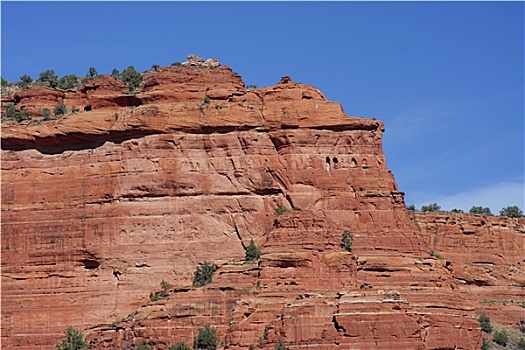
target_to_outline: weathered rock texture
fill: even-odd
[[[246,89],[240,77],[225,66],[185,65],[148,73],[140,92],[129,96],[119,82],[105,75],[73,93],[79,101],[85,98],[91,110],[46,122],[2,123],[2,345],[12,349],[52,349],[69,324],[84,331],[94,349],[126,349],[144,341],[155,344],[155,349],[165,349],[182,340],[191,345],[200,325],[209,324],[217,328],[221,343],[228,349],[247,349],[251,343],[270,350],[280,338],[292,349],[480,349],[481,339],[476,308],[494,309],[479,305],[459,279],[476,283],[477,279],[454,263],[456,245],[448,252],[447,228],[433,236],[430,220],[421,234],[409,215],[382,153],[383,124],[379,121],[346,116],[339,104],[327,101],[318,89],[283,78],[278,85],[260,89]],[[210,286],[191,287],[196,266],[206,260],[218,266]],[[252,238],[263,252],[260,260],[253,264],[244,264],[245,248]],[[490,260],[491,265],[516,260],[520,236],[514,231],[515,241],[505,243],[514,256]],[[341,235],[345,229],[354,234],[351,253],[341,248]],[[150,302],[150,295],[159,291],[162,279],[172,285],[161,300]],[[20,106],[40,106],[49,98],[19,97]],[[67,103],[68,94],[54,97],[53,103]],[[431,247],[443,254],[447,261],[430,255]],[[280,215],[273,213],[278,205],[291,210]],[[512,283],[524,287],[521,271]],[[475,231],[472,237],[485,235],[485,231]],[[481,299],[484,286],[475,289]]]
[[[525,219],[446,213],[414,213],[413,217],[425,240],[431,249],[445,260],[447,268],[457,282],[462,295],[476,308],[476,314],[488,314],[493,321],[505,324],[516,324],[519,320],[525,320]]]

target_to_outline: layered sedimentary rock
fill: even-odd
[[[476,313],[490,315],[491,319],[497,322],[505,324],[517,324],[525,318],[525,219],[448,213],[414,213],[413,217],[423,236],[432,251],[446,262],[446,266],[456,280],[462,295],[476,308]]]
[[[309,348],[326,349],[475,349],[482,346],[476,308],[446,261],[430,255],[431,247],[446,255],[426,233],[422,235],[405,208],[403,196],[387,168],[381,143],[384,126],[380,121],[346,116],[339,104],[327,101],[319,90],[286,77],[273,87],[246,90],[241,78],[228,67],[200,62],[148,72],[140,92],[130,95],[119,82],[108,76],[93,80],[74,93],[90,107],[57,120],[21,123],[3,122],[2,137],[2,346],[23,349],[52,349],[69,324],[84,331],[93,348],[129,348],[146,341],[163,350],[181,340],[191,344],[200,326],[208,324],[216,328],[223,348],[244,349],[253,344],[270,350],[280,338],[292,349]],[[196,265],[205,261],[218,265],[211,284],[200,288],[191,286]],[[252,238],[261,250],[261,259],[252,264],[244,264],[245,248]],[[353,235],[351,252],[341,247],[341,234],[346,230]],[[160,300],[150,301],[163,280],[171,285]],[[20,106],[29,105],[30,97],[16,97]],[[67,94],[56,97],[55,103],[67,103]],[[277,216],[276,207],[289,209]],[[33,96],[33,106],[43,106]]]

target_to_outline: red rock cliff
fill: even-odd
[[[462,295],[476,308],[476,314],[488,314],[493,321],[505,324],[516,324],[525,318],[525,272],[524,268],[525,260],[525,219],[446,213],[413,213],[413,217],[429,247],[446,261],[446,266],[457,282]]]
[[[383,155],[381,140],[384,127],[380,121],[346,116],[339,104],[327,101],[318,89],[283,78],[279,84],[268,88],[246,89],[240,77],[227,67],[198,65],[165,68],[147,74],[141,92],[127,95],[124,87],[107,75],[91,82],[78,91],[56,95],[53,103],[65,103],[74,98],[78,107],[90,106],[87,110],[47,122],[3,123],[2,138],[2,345],[12,349],[52,349],[69,324],[84,331],[93,348],[129,348],[141,342],[152,342],[156,349],[166,349],[180,340],[191,344],[199,326],[209,324],[216,327],[224,349],[247,349],[252,343],[269,350],[280,338],[292,349],[311,347],[318,349],[480,349],[481,338],[476,309],[456,272],[444,261],[429,254],[435,243],[426,232],[422,235],[410,216]],[[199,288],[191,286],[196,265],[206,260],[218,266],[211,284]],[[244,265],[245,248],[252,238],[263,251],[259,262]],[[16,97],[17,107],[46,105],[30,90]],[[351,252],[341,249],[341,235],[347,229],[354,237]],[[159,301],[150,301],[150,294],[159,291],[162,279],[172,285]],[[273,212],[278,205],[291,209],[280,216]],[[434,248],[446,255],[447,245]]]

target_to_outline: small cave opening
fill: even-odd
[[[339,165],[338,163],[339,163],[337,158],[335,157],[334,156],[332,160],[333,162],[334,169],[337,169]]]
[[[328,156],[326,156],[325,161],[325,168],[328,172],[330,169],[331,164],[330,157]]]
[[[118,280],[120,280],[121,272],[117,270],[114,270],[113,273],[114,277]]]
[[[84,111],[91,111],[92,109],[91,105],[88,105],[84,107]]]
[[[275,267],[282,268],[293,268],[302,267],[303,265],[301,261],[289,260],[279,260],[275,265]]]
[[[368,165],[367,160],[365,157],[362,161],[362,167],[364,168],[368,168]]]
[[[483,280],[479,280],[475,279],[472,283],[479,287],[486,286],[488,286],[487,282]]]
[[[100,264],[97,260],[93,259],[84,259],[81,261],[83,264],[85,269],[89,270],[96,269],[100,266]]]
[[[352,158],[351,160],[350,167],[355,167],[357,166],[357,162],[355,158]]]
[[[141,99],[136,97],[137,96],[133,96],[127,95],[129,96],[123,96],[117,97],[115,98],[115,102],[121,107],[137,107],[142,105],[142,101]],[[158,111],[158,110],[154,112],[154,115],[156,115]]]

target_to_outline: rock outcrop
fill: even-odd
[[[448,213],[414,213],[413,217],[423,236],[432,251],[446,262],[446,266],[456,281],[462,294],[476,309],[476,314],[485,314],[490,315],[491,319],[501,324],[516,324],[525,318],[525,219]]]
[[[319,90],[286,77],[273,87],[249,89],[229,67],[212,62],[162,68],[146,74],[140,92],[129,95],[121,83],[108,76],[99,77],[75,92],[60,92],[44,98],[30,90],[16,97],[17,108],[75,101],[75,106],[91,108],[52,121],[3,122],[2,140],[2,345],[12,349],[52,349],[69,324],[84,331],[93,349],[131,348],[144,341],[164,350],[180,340],[191,344],[200,326],[209,324],[216,328],[223,348],[246,349],[252,344],[268,350],[281,338],[290,348],[343,349],[480,349],[481,332],[476,318],[480,307],[460,280],[470,272],[452,262],[454,248],[447,254],[448,240],[435,239],[422,218],[419,222],[422,233],[410,216],[382,153],[383,122],[346,116],[339,104],[327,101]],[[196,266],[205,261],[218,265],[211,284],[200,288],[191,286]],[[252,264],[244,263],[245,248],[252,238],[262,252],[261,259]],[[490,260],[492,264],[517,260],[519,233],[514,242],[512,257]],[[345,230],[353,235],[351,251],[341,248],[341,236]],[[149,297],[160,291],[161,280],[171,284],[158,301]],[[445,255],[446,261],[430,254],[431,248]],[[520,287],[520,273],[511,282]],[[515,316],[501,317],[511,323]],[[519,295],[517,288],[507,295]]]

